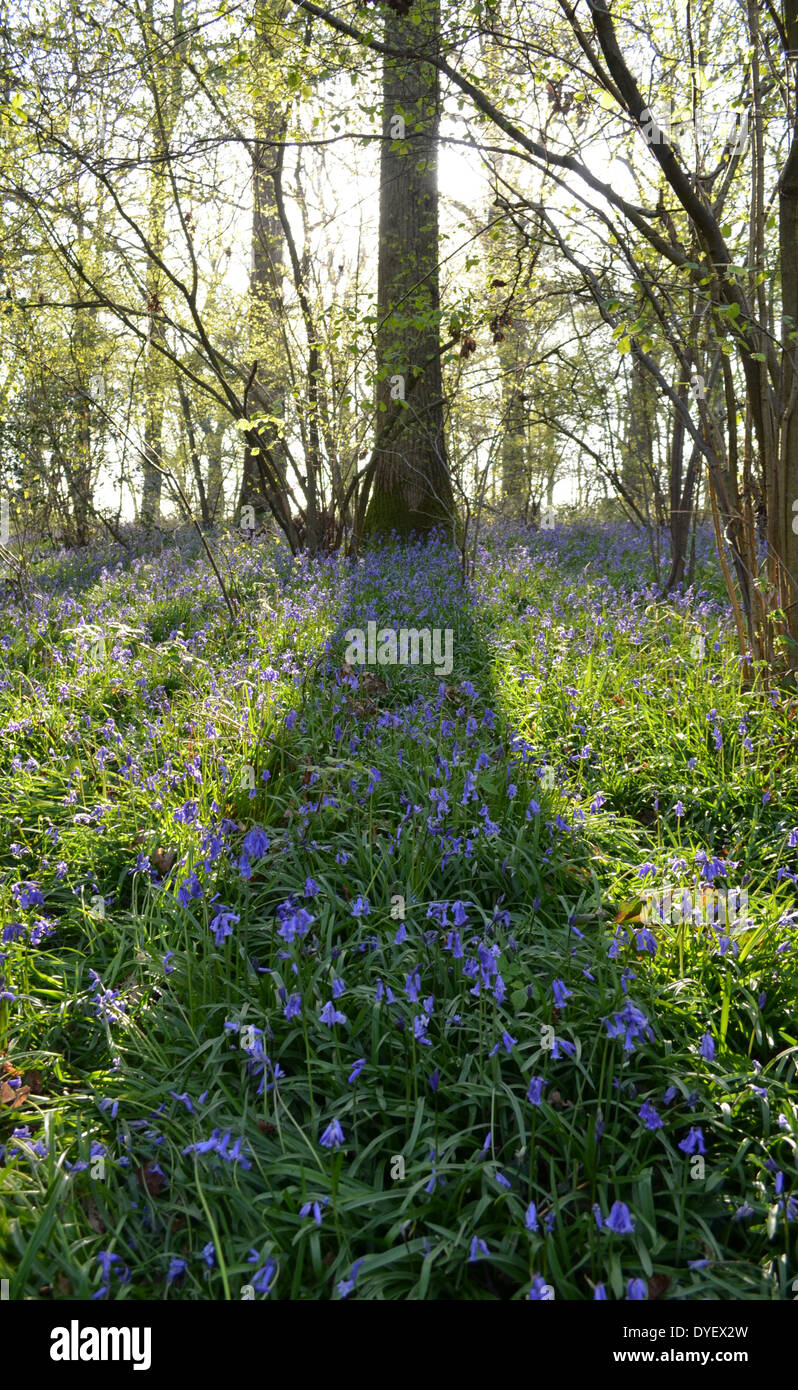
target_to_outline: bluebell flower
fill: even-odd
[[[707,1060],[713,1060],[715,1056],[715,1045],[711,1034],[708,1030],[702,1037],[700,1045],[700,1051],[702,1056]]]
[[[605,1227],[616,1234],[633,1234],[635,1228],[628,1208],[625,1203],[616,1200],[613,1204],[609,1215],[604,1222]]]
[[[336,1287],[340,1297],[345,1298],[354,1290],[360,1268],[364,1261],[362,1257],[353,1263],[349,1277],[341,1280]]]
[[[108,1284],[113,1274],[117,1276],[122,1284],[130,1281],[130,1271],[120,1256],[114,1252],[100,1251],[97,1256],[97,1260],[100,1266],[104,1283]],[[115,1268],[118,1264],[119,1268]]]
[[[293,1018],[301,1016],[301,1011],[302,997],[301,993],[293,993],[288,999],[283,1010],[285,1019],[289,1021]]]
[[[170,1090],[169,1094],[174,1098],[182,1102],[189,1113],[194,1113],[193,1106],[188,1092],[178,1093],[176,1091]]]
[[[405,991],[412,1002],[415,1002],[419,997],[421,986],[420,973],[417,968],[416,970],[406,975],[405,982]]]
[[[647,1288],[645,1282],[640,1278],[628,1280],[626,1297],[628,1301],[645,1301],[647,1297]]]
[[[447,938],[446,948],[450,950],[454,959],[462,959],[464,954],[459,932],[456,930],[451,930]]]
[[[647,1017],[628,999],[623,1008],[611,1018],[603,1019],[609,1038],[624,1037],[624,1051],[631,1052],[635,1050],[634,1044],[636,1040],[643,1036],[653,1041],[653,1032],[649,1025]]]
[[[706,1150],[702,1130],[698,1127],[691,1127],[686,1137],[680,1142],[678,1146],[680,1150],[689,1155],[696,1153],[705,1154]]]
[[[353,1084],[360,1076],[366,1064],[366,1058],[360,1058],[355,1062],[351,1071],[348,1077],[348,1083]]]
[[[371,909],[368,899],[358,895],[352,907],[352,915],[358,919],[370,913]]]
[[[201,1257],[204,1263],[210,1268],[214,1267],[215,1261],[215,1247],[213,1242],[209,1241],[203,1248],[201,1253]]]
[[[448,902],[442,902],[434,901],[429,904],[426,915],[427,918],[432,918],[437,921],[442,926],[448,926],[448,910],[449,906]]]
[[[475,1236],[471,1240],[470,1253],[468,1259],[469,1263],[477,1262],[480,1256],[489,1257],[489,1250],[485,1241]]]
[[[656,1109],[647,1100],[642,1104],[639,1112],[641,1121],[643,1121],[646,1129],[653,1131],[663,1127],[663,1123]]]
[[[340,1124],[337,1119],[333,1119],[324,1131],[320,1138],[319,1142],[321,1146],[331,1148],[336,1148],[341,1146],[344,1142],[344,1135]]]
[[[535,1301],[550,1301],[553,1291],[540,1274],[534,1274],[528,1300]]]
[[[656,955],[658,948],[656,938],[649,928],[645,927],[635,928],[635,934],[637,949],[641,952],[646,952],[652,956]]]
[[[572,991],[566,988],[564,982],[560,979],[555,979],[552,983],[552,989],[557,1009],[563,1009],[568,998],[571,997]]]
[[[525,1212],[525,1219],[524,1223],[527,1230],[534,1232],[538,1232],[538,1218],[536,1205],[534,1201],[530,1201]]]
[[[289,898],[277,907],[277,913],[280,923],[277,934],[288,943],[292,942],[296,937],[302,938],[306,935],[315,919],[306,909],[297,907],[293,899]]]
[[[299,1214],[300,1219],[305,1219],[312,1214],[313,1219],[317,1227],[321,1227],[323,1218],[322,1206],[328,1204],[329,1198],[325,1197],[321,1202],[317,1200],[305,1202],[300,1209]]]
[[[171,1258],[167,1275],[167,1281],[170,1285],[183,1276],[187,1268],[187,1261],[179,1257],[175,1256]]]
[[[598,1283],[594,1290],[593,1301],[607,1301],[607,1295],[605,1285],[602,1283]]]
[[[110,989],[104,990],[100,976],[90,967],[88,972],[92,978],[94,986],[97,992],[92,997],[97,1017],[110,1023],[117,1022],[124,1018],[125,1004],[117,1001],[119,997],[120,991]]]
[[[499,1172],[495,1174],[496,1182],[506,1190],[511,1190],[511,1182],[501,1173]]]
[[[539,1076],[533,1076],[529,1082],[527,1093],[527,1099],[532,1105],[539,1106],[542,1102],[542,1092],[546,1082],[544,1078]]]
[[[336,1010],[332,1001],[328,1001],[321,1010],[319,1017],[321,1022],[331,1028],[337,1024],[345,1024],[347,1021],[347,1016],[338,1010]]]
[[[500,1041],[491,1049],[489,1056],[492,1057],[498,1052],[503,1045],[508,1054],[516,1044],[517,1040],[513,1038],[505,1029],[502,1034]]]
[[[187,907],[191,901],[202,897],[204,892],[195,872],[191,871],[178,890],[177,897],[181,906]]]
[[[219,1127],[216,1127],[209,1139],[186,1146],[182,1151],[184,1155],[195,1153],[202,1155],[209,1153],[214,1153],[228,1163],[237,1162],[245,1169],[249,1169],[253,1166],[245,1157],[243,1151],[245,1141],[242,1137],[238,1137],[230,1148],[232,1136],[231,1131],[227,1130],[223,1136]]]
[[[44,905],[44,898],[40,889],[35,882],[27,881],[12,886],[12,892],[21,908],[26,908]]]
[[[429,1016],[424,1013],[414,1016],[413,1023],[413,1032],[415,1040],[422,1045],[431,1046],[431,1041],[427,1038],[426,1033],[429,1022]]]
[[[428,1078],[430,1087],[433,1092],[437,1092],[440,1078],[440,1073],[439,1068],[436,1067],[433,1072]]]
[[[242,846],[244,853],[250,857],[255,859],[263,857],[269,849],[270,841],[262,827],[256,825],[245,835]]]
[[[210,923],[210,929],[214,934],[215,943],[217,947],[222,945],[225,939],[232,934],[233,928],[240,920],[240,916],[228,909],[220,908]]]
[[[250,1281],[255,1291],[262,1294],[268,1293],[276,1271],[276,1264],[274,1260],[269,1258],[264,1266],[258,1268],[251,1277]],[[249,1263],[258,1263],[260,1257],[255,1250],[251,1249],[248,1258]]]

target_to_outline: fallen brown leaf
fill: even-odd
[[[104,1234],[107,1229],[96,1202],[91,1195],[86,1195],[81,1202],[92,1230],[99,1234]]]
[[[11,1087],[5,1079],[0,1084],[0,1103],[12,1110],[20,1108],[24,1104],[27,1097],[30,1093],[30,1088],[26,1086]]]
[[[167,876],[175,864],[177,857],[177,852],[174,848],[165,849],[160,845],[157,850],[151,855],[151,863],[158,873],[163,877]]]
[[[672,1282],[671,1277],[661,1274],[655,1274],[648,1280],[648,1292],[649,1300],[653,1300],[659,1297],[666,1292]]]
[[[549,1097],[549,1104],[554,1108],[559,1109],[572,1108],[572,1101],[563,1098],[559,1090],[554,1090]]]
[[[137,1174],[142,1185],[151,1196],[158,1196],[163,1189],[165,1182],[164,1176],[159,1171],[153,1171],[155,1167],[155,1161],[151,1161],[137,1169]]]

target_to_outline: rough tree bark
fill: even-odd
[[[501,427],[503,432],[501,450],[501,492],[503,504],[514,513],[520,514],[524,509],[529,493],[529,471],[526,465],[527,422],[523,396],[524,360],[526,353],[526,339],[523,323],[518,319],[514,319],[498,349],[498,354],[501,371]]]
[[[252,161],[252,188],[251,261],[249,291],[249,350],[253,373],[248,396],[250,414],[272,416],[259,422],[246,436],[239,507],[251,505],[258,520],[284,507],[281,484],[285,480],[286,459],[278,422],[284,410],[285,376],[277,362],[280,315],[283,309],[282,291],[284,238],[277,207],[274,179],[278,152],[275,143],[285,132],[285,110],[273,92],[274,75],[270,70],[275,57],[265,10],[256,13],[255,28],[254,139]]]
[[[439,121],[440,92],[438,70],[420,60],[385,58],[383,64],[383,137],[381,155],[377,327],[378,382],[376,391],[377,429],[413,375],[417,376],[400,426],[378,452],[370,501],[365,515],[364,534],[425,532],[441,524],[452,537],[457,523],[444,437],[439,318],[437,134]],[[439,0],[415,0],[412,16],[386,11],[385,42],[399,49],[436,52],[439,38]]]
[[[168,176],[169,146],[182,102],[182,54],[186,39],[179,39],[183,29],[183,0],[174,0],[172,20],[176,41],[165,77],[159,71],[163,41],[154,28],[153,0],[147,0],[143,21],[145,44],[148,62],[152,64],[150,82],[155,110],[153,152],[150,180],[148,218],[148,238],[153,254],[148,263],[146,277],[148,339],[145,360],[145,405],[143,483],[140,518],[145,527],[155,527],[160,517],[162,485],[161,454],[165,399],[165,369],[162,349],[166,342],[166,328],[160,297],[164,290],[164,278],[155,258],[162,258],[166,239],[166,220],[169,191]]]
[[[791,664],[798,671],[798,89],[793,94],[793,124],[790,147],[779,183],[779,223],[782,301],[782,409],[781,449],[774,493],[775,507],[768,505],[769,542],[771,550],[782,557],[785,571],[783,589],[790,636],[794,642]],[[790,52],[798,55],[798,0],[785,0],[784,9],[786,34]],[[791,64],[794,87],[798,88],[798,63],[794,59]]]

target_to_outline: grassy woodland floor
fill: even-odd
[[[40,579],[43,599],[5,602],[0,621],[0,903],[1,913],[0,1271],[15,1298],[202,1299],[592,1299],[792,1299],[798,1274],[798,1024],[798,743],[795,699],[745,689],[707,539],[696,590],[656,603],[641,539],[624,528],[587,528],[491,539],[468,592],[445,548],[399,548],[359,562],[297,560],[228,538],[221,545],[246,616],[232,634],[201,551],[173,546],[158,558],[56,557]],[[345,630],[377,625],[453,628],[454,671],[443,678],[420,666],[347,671]],[[646,894],[689,889],[694,920],[657,920]],[[733,922],[712,919],[726,889],[746,889],[749,901]]]

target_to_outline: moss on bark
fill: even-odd
[[[389,490],[376,486],[373,491],[367,508],[363,529],[363,539],[367,541],[396,532],[400,537],[406,538],[413,532],[423,535],[435,528],[442,528],[447,536],[454,541],[460,528],[459,520],[454,513],[453,501],[449,506],[445,500],[430,496],[425,497],[416,508],[409,508],[402,494],[401,487]]]

